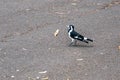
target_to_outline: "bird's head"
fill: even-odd
[[[68,30],[74,30],[74,25],[68,25],[67,28],[68,26]]]

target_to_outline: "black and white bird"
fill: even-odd
[[[68,33],[69,37],[72,41],[70,45],[73,45],[71,44],[75,43],[75,45],[77,40],[87,43],[88,43],[90,42],[88,41],[93,42],[93,40],[83,36],[84,35],[81,35],[74,30],[74,25],[70,25],[66,26],[68,27]]]

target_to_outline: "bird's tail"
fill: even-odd
[[[89,41],[93,42],[93,40],[88,38],[87,37],[87,41]]]

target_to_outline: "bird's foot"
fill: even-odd
[[[72,46],[73,42],[72,42],[68,45],[71,46]]]

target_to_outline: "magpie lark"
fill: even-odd
[[[76,43],[77,40],[87,43],[88,43],[90,42],[88,41],[93,42],[93,40],[83,36],[78,33],[74,30],[74,25],[69,25],[67,26],[68,28],[68,32],[69,38],[73,41],[69,44],[72,45],[73,43],[77,44]]]

